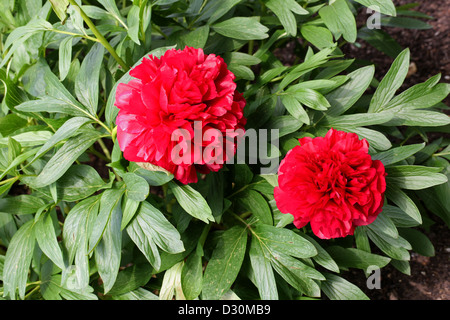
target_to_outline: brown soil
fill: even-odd
[[[366,285],[366,279],[360,270],[352,270],[345,274],[346,278],[356,284],[373,300],[450,300],[449,264],[450,254],[450,246],[448,241],[450,234],[450,229],[438,218],[430,214],[435,222],[429,230],[425,232],[435,247],[435,257],[425,257],[412,252],[410,261],[411,275],[405,275],[390,265],[381,270],[381,289],[375,289],[369,290]],[[446,0],[394,0],[395,5],[402,5],[415,2],[420,4],[415,10],[432,16],[433,20],[425,20],[434,28],[426,30],[413,30],[393,28],[382,28],[389,34],[404,48],[409,48],[411,53],[411,74],[406,80],[403,89],[424,81],[438,73],[442,74],[441,82],[450,83],[450,2]],[[378,51],[363,41],[359,41],[362,47],[347,45],[342,48],[348,58],[353,57],[373,61],[376,65],[376,78],[380,80],[389,68],[394,59]],[[450,106],[450,97],[443,102]],[[363,12],[363,17],[359,16],[360,23],[365,21]]]

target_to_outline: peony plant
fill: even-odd
[[[407,89],[402,86],[409,70],[410,52],[393,41],[383,29],[407,23],[409,27],[429,28],[410,7],[396,7],[391,0],[260,0],[126,0],[122,1],[40,0],[5,0],[0,3],[1,50],[0,73],[2,99],[0,111],[0,274],[2,299],[92,300],[224,300],[368,299],[367,288],[355,285],[345,272],[355,268],[367,276],[389,264],[408,275],[411,252],[434,256],[433,246],[423,231],[424,222],[438,219],[450,226],[448,141],[442,138],[450,123],[443,100],[448,96],[450,86],[438,74]],[[375,77],[375,65],[345,56],[344,44],[357,44],[364,40],[393,58],[389,71],[381,77]],[[356,18],[370,10],[380,28],[357,27]],[[288,50],[295,59],[283,58]]]

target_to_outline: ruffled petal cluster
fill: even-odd
[[[115,105],[120,109],[116,120],[118,142],[126,160],[137,162],[147,162],[163,168],[173,173],[176,179],[185,184],[197,181],[197,172],[206,173],[219,170],[227,159],[225,150],[221,156],[221,161],[211,161],[210,157],[203,154],[205,148],[214,143],[215,152],[221,148],[230,148],[235,151],[237,145],[225,146],[219,144],[218,136],[204,134],[211,128],[222,134],[225,142],[226,131],[234,132],[238,129],[244,130],[246,120],[243,115],[243,109],[246,103],[242,95],[236,91],[235,77],[222,58],[213,54],[205,55],[202,49],[187,47],[183,50],[168,50],[160,59],[150,55],[143,59],[141,63],[129,72],[133,79],[126,84],[120,84],[117,89]],[[189,155],[184,157],[183,163],[174,162],[172,150],[180,143],[189,144]],[[174,130],[184,129],[189,135],[180,136],[178,140],[173,138]],[[194,138],[194,125],[198,125],[197,131],[201,134],[200,140]]]
[[[293,214],[294,218],[294,223],[297,228],[301,228],[309,223],[315,235],[323,239],[343,237],[353,234],[356,226],[367,225],[373,222],[382,209],[384,201],[384,193],[386,188],[385,175],[385,169],[381,161],[372,159],[368,152],[368,142],[364,139],[360,140],[356,134],[331,129],[324,137],[311,138],[307,137],[300,139],[300,145],[290,150],[280,164],[278,181],[280,185],[275,188],[274,194],[277,206],[281,212]]]

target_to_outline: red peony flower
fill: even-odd
[[[206,173],[219,170],[230,154],[224,151],[231,148],[232,156],[237,149],[234,143],[224,147],[220,140],[227,137],[227,132],[232,132],[238,129],[244,130],[246,120],[243,116],[243,109],[246,102],[242,95],[236,91],[235,76],[228,69],[222,58],[213,54],[205,55],[202,49],[187,47],[183,50],[168,50],[160,59],[150,55],[129,72],[133,79],[126,84],[120,84],[117,89],[115,105],[120,109],[116,120],[118,141],[125,159],[134,162],[147,162],[165,169],[173,173],[176,179],[185,184],[197,181],[197,172]],[[182,162],[173,159],[174,147],[182,145]],[[202,154],[209,147],[211,152],[210,156]],[[212,131],[220,134],[207,134]],[[194,133],[201,136],[195,138]]]
[[[356,134],[339,131],[332,129],[324,137],[306,138],[299,139],[300,145],[290,150],[280,164],[278,180],[279,186],[274,189],[275,200],[280,211],[294,215],[294,224],[298,229],[310,222],[312,230],[319,238],[326,239],[341,237],[352,235],[356,226],[367,225],[373,222],[382,209],[384,201],[384,194],[386,187],[385,178],[386,174],[383,164],[378,160],[373,161],[368,153],[368,142],[364,139],[360,141]]]

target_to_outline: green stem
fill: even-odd
[[[100,140],[99,138],[98,142],[100,146],[101,147],[103,152],[108,160],[110,161],[111,159],[111,155],[108,149],[101,138]]]
[[[75,1],[76,0],[69,0],[69,2],[80,14],[83,19],[95,36],[110,53],[119,64],[124,70],[125,72],[129,71],[129,68],[123,60],[119,57],[114,49],[109,43],[106,39],[97,29],[92,21],[78,5]]]

